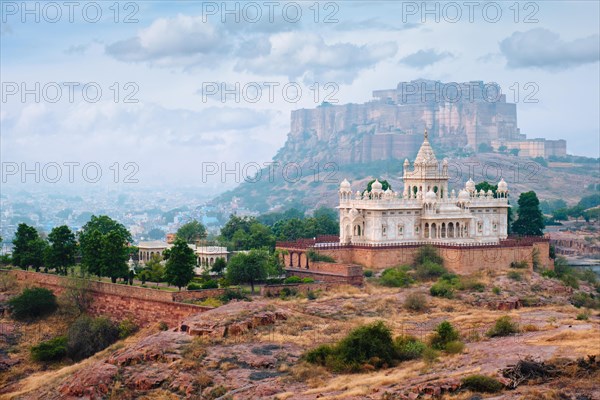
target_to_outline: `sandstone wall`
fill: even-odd
[[[89,313],[98,316],[103,315],[117,321],[127,318],[131,319],[141,326],[145,326],[162,321],[166,323],[171,327],[178,325],[182,319],[190,315],[206,311],[212,308],[175,302],[174,298],[178,293],[167,291],[94,281],[89,281],[89,289],[93,296],[93,300]],[[61,276],[20,270],[0,271],[0,273],[12,273],[21,284],[44,287],[50,289],[58,296],[66,292],[70,279]]]
[[[436,246],[439,254],[444,260],[444,264],[447,269],[458,274],[470,274],[481,270],[508,271],[511,262],[527,261],[530,271],[533,267],[533,257],[535,249],[537,249],[540,268],[553,269],[553,262],[549,257],[549,244],[546,240],[529,245],[515,246],[480,246],[466,247]],[[382,248],[356,247],[338,248],[325,250],[321,249],[319,253],[330,256],[340,262],[359,264],[366,268],[378,270],[404,264],[411,264],[420,246],[409,246]]]

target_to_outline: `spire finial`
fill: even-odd
[[[426,126],[425,128],[424,135],[424,139],[427,140],[428,140],[428,132]]]

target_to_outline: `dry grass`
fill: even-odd
[[[332,376],[324,367],[316,365],[305,363],[307,362],[301,362],[290,368],[290,378],[298,382],[302,382],[307,384],[311,388],[315,388],[320,387]]]
[[[571,356],[576,355],[598,354],[600,350],[598,338],[600,337],[600,331],[597,326],[594,326],[589,329],[575,330],[567,330],[553,334],[539,336],[531,340],[526,341],[527,344],[546,346],[559,346],[566,354]]]

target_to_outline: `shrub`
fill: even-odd
[[[416,359],[421,357],[427,346],[422,342],[416,338],[412,336],[400,336],[395,339],[394,344],[397,354],[398,360],[402,361]]]
[[[26,320],[45,316],[54,312],[58,308],[57,304],[56,297],[52,291],[44,288],[35,287],[33,288],[27,288],[19,295],[9,300],[8,304],[10,308],[12,317],[18,320]]]
[[[137,332],[139,328],[138,327],[135,323],[135,322],[130,319],[124,319],[119,323],[118,328],[118,335],[120,339],[123,339],[128,337]]]
[[[464,343],[460,341],[450,341],[444,346],[444,350],[449,354],[457,354],[461,353],[464,349]]]
[[[444,350],[447,343],[459,340],[459,333],[448,321],[444,321],[436,327],[434,335],[431,337],[430,342],[431,347],[438,350]]]
[[[525,260],[524,260],[517,262],[518,261],[513,261],[510,263],[510,267],[516,269],[524,269],[528,268],[528,262]]]
[[[476,392],[495,393],[501,391],[503,387],[502,383],[495,379],[494,378],[482,375],[471,375],[462,379],[462,387]]]
[[[439,352],[434,349],[430,347],[426,347],[422,354],[422,357],[425,362],[430,363],[436,362],[439,356]]]
[[[219,287],[219,285],[217,281],[212,279],[202,283],[201,288],[204,289],[215,289]]]
[[[557,278],[557,275],[553,270],[545,269],[541,271],[541,275],[546,278]]]
[[[406,298],[404,302],[404,307],[408,310],[418,312],[424,311],[428,308],[427,299],[423,294],[419,293],[410,293]]]
[[[298,294],[297,290],[286,287],[285,287],[281,289],[279,293],[279,297],[282,299],[285,299],[291,296],[294,296]]]
[[[231,282],[225,277],[218,279],[219,286],[222,288],[226,288],[230,286],[231,284]]]
[[[438,350],[444,350],[447,343],[459,340],[459,333],[448,321],[444,321],[436,327],[434,335],[431,337],[430,342],[431,347]]]
[[[382,322],[380,321],[375,323],[359,327],[350,332],[348,335],[335,345],[322,345],[306,353],[304,359],[311,363],[322,365],[336,372],[357,372],[366,367],[368,369],[377,369],[392,365],[396,357],[396,349],[393,342],[390,329]]]
[[[600,308],[600,300],[596,298],[592,295],[582,292],[577,292],[572,296],[571,300],[571,304],[578,308],[584,307],[587,308],[596,309]]]
[[[507,275],[508,277],[509,278],[516,281],[522,281],[522,276],[519,272],[515,271],[509,271]]]
[[[417,253],[415,257],[414,264],[416,266],[423,264],[428,261],[441,265],[443,265],[443,259],[438,254],[436,248],[430,245],[425,245],[420,248]]]
[[[164,331],[168,330],[168,324],[166,322],[162,321],[161,321],[158,326],[158,328],[160,331]]]
[[[86,358],[107,347],[118,339],[119,335],[119,329],[115,324],[106,318],[97,318],[93,319],[87,316],[81,316],[69,327],[68,334],[68,348],[67,350],[69,357],[76,361]]]
[[[363,275],[368,278],[373,276],[374,274],[372,270],[367,270],[369,269],[365,270],[364,269]]]
[[[380,284],[390,287],[408,287],[413,281],[406,271],[400,268],[396,267],[384,270],[381,276],[380,280]]]
[[[519,332],[519,328],[517,323],[513,322],[509,316],[503,316],[497,320],[494,326],[486,333],[490,337],[498,337],[511,335]]]
[[[485,285],[474,278],[470,277],[463,277],[458,279],[460,279],[460,281],[458,285],[461,290],[468,290],[472,291],[483,292],[485,289]]]
[[[232,300],[243,300],[248,301],[249,299],[239,290],[230,289],[226,289],[225,291],[218,299],[224,303],[226,303]]]
[[[575,272],[576,276],[581,280],[587,282],[592,285],[594,285],[598,282],[598,278],[596,274],[592,269],[588,268],[584,268]]]
[[[443,267],[441,263],[437,263],[430,260],[428,260],[423,263],[416,266],[415,273],[418,278],[422,280],[429,280],[434,279],[441,276],[447,272],[445,268]]]
[[[581,313],[579,313],[576,317],[577,320],[588,320],[589,318],[589,313],[585,312]]]
[[[575,276],[570,274],[567,274],[562,276],[561,275],[560,279],[564,285],[571,287],[575,289],[579,289],[579,284],[578,280]]]
[[[31,356],[34,361],[57,361],[65,357],[67,353],[67,337],[63,336],[59,336],[54,338],[47,341],[42,342],[36,345],[31,348]]]
[[[313,283],[315,282],[314,278],[308,277],[302,279],[302,283]]]
[[[284,281],[285,284],[292,284],[301,283],[303,279],[297,276],[289,276],[291,277],[287,277]]]
[[[445,281],[439,281],[431,286],[430,291],[431,296],[440,297],[451,299],[454,294],[454,289],[451,284]]]
[[[317,296],[314,291],[310,290],[308,290],[306,295],[308,300],[314,300],[318,297]]]
[[[212,297],[208,297],[199,302],[195,302],[193,303],[201,306],[210,307],[211,307],[215,308],[220,306],[224,303],[217,298]]]
[[[333,257],[326,255],[315,252],[317,251],[312,250],[308,250],[306,254],[309,260],[319,262],[317,261],[335,263],[335,259]]]
[[[202,288],[201,285],[191,282],[193,283],[189,283],[187,287],[187,290],[200,290]]]
[[[492,288],[492,292],[496,295],[499,295],[501,292],[501,288],[496,286]]]

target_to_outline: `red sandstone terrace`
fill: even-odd
[[[282,251],[287,273],[300,276],[308,276],[318,279],[328,275],[340,281],[356,284],[358,271],[364,267],[377,270],[405,264],[411,264],[419,248],[427,244],[434,246],[444,261],[445,267],[456,274],[471,274],[482,270],[505,271],[509,270],[511,262],[527,261],[529,269],[533,270],[533,260],[536,256],[541,268],[553,269],[553,262],[549,255],[549,242],[547,238],[535,237],[513,238],[502,240],[497,244],[461,244],[426,242],[373,245],[363,244],[340,244],[333,235],[311,239],[302,239],[295,242],[278,242],[276,248]],[[322,255],[332,257],[337,263],[312,262],[307,254],[310,250]]]

